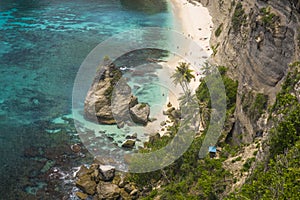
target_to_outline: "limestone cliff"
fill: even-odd
[[[241,1],[215,0],[197,0],[205,6],[207,6],[213,19],[214,27],[210,43],[216,54],[211,59],[212,63],[229,67],[231,77],[239,81],[237,100],[232,133],[231,133],[236,144],[240,142],[247,143],[252,142],[254,137],[266,129],[266,120],[260,119],[262,113],[262,109],[266,109],[267,105],[274,102],[275,97],[281,86],[281,83],[287,73],[288,65],[292,62],[299,59],[300,55],[300,0],[245,0]],[[261,106],[260,110],[254,109],[257,105]],[[247,108],[252,107],[252,109]]]
[[[114,86],[119,80],[121,77],[121,72],[116,68],[114,64],[111,64],[103,67],[103,71],[98,71],[91,87],[89,90],[85,100],[84,109],[85,118],[92,121],[97,121],[104,124],[115,124],[116,122],[113,115],[111,107],[111,99]]]

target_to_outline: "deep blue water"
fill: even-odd
[[[50,126],[50,121],[60,116],[71,113],[73,84],[77,71],[87,54],[100,42],[115,34],[128,30],[141,27],[171,27],[171,17],[168,11],[151,14],[123,8],[118,0],[37,0],[33,1],[27,0],[1,0],[0,5],[0,119],[0,199],[35,199],[34,194],[39,199],[47,199],[46,194],[57,198],[61,197],[66,189],[59,185],[59,181],[51,181],[47,166],[53,167],[57,166],[66,170],[75,163],[85,162],[76,156],[68,166],[63,165],[74,155],[69,150],[69,145],[76,139],[71,123],[62,128],[63,134],[59,136],[52,135],[44,131]],[[63,161],[59,156],[65,156]]]

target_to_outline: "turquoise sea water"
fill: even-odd
[[[72,102],[72,90],[77,71],[87,54],[98,44],[113,35],[124,31],[144,27],[172,27],[171,13],[167,10],[156,13],[151,13],[132,10],[123,7],[118,0],[37,0],[33,1],[27,0],[1,0],[0,6],[0,125],[0,199],[61,199],[67,192],[68,185],[61,185],[61,180],[66,179],[65,171],[72,167],[92,159],[84,149],[82,154],[74,154],[70,149],[70,145],[79,141],[71,121],[57,119],[63,116],[71,114]],[[160,89],[148,84],[144,91],[136,91],[144,94],[140,97],[146,101],[153,99],[154,93],[158,91],[158,98],[152,102],[163,101]],[[56,124],[52,124],[54,119],[58,120]]]

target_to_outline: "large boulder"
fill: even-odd
[[[84,193],[86,193],[90,195],[94,195],[96,191],[96,187],[97,185],[95,181],[91,180],[91,176],[87,174],[82,176],[76,181],[76,186],[81,189]]]
[[[134,122],[139,124],[146,125],[149,120],[150,108],[148,104],[142,103],[140,103],[130,108],[130,113],[131,117]]]
[[[100,171],[99,175],[101,180],[105,181],[109,181],[113,180],[113,179],[115,175],[115,168],[113,166],[107,165],[101,165],[99,169],[99,173]]]
[[[116,185],[109,182],[100,182],[97,187],[98,199],[101,200],[115,200],[119,199],[120,195],[120,188]]]

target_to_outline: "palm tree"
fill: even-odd
[[[206,127],[206,126],[209,121],[210,116],[211,112],[207,102],[197,102],[199,103],[200,113],[200,122],[203,128]]]
[[[184,62],[180,62],[179,65],[178,67],[177,65],[175,72],[175,73],[170,77],[174,79],[173,81],[175,85],[180,84],[184,92],[185,93],[189,91],[188,84],[188,83],[192,82],[190,81],[196,77],[191,73],[194,71],[189,68],[190,64]]]

